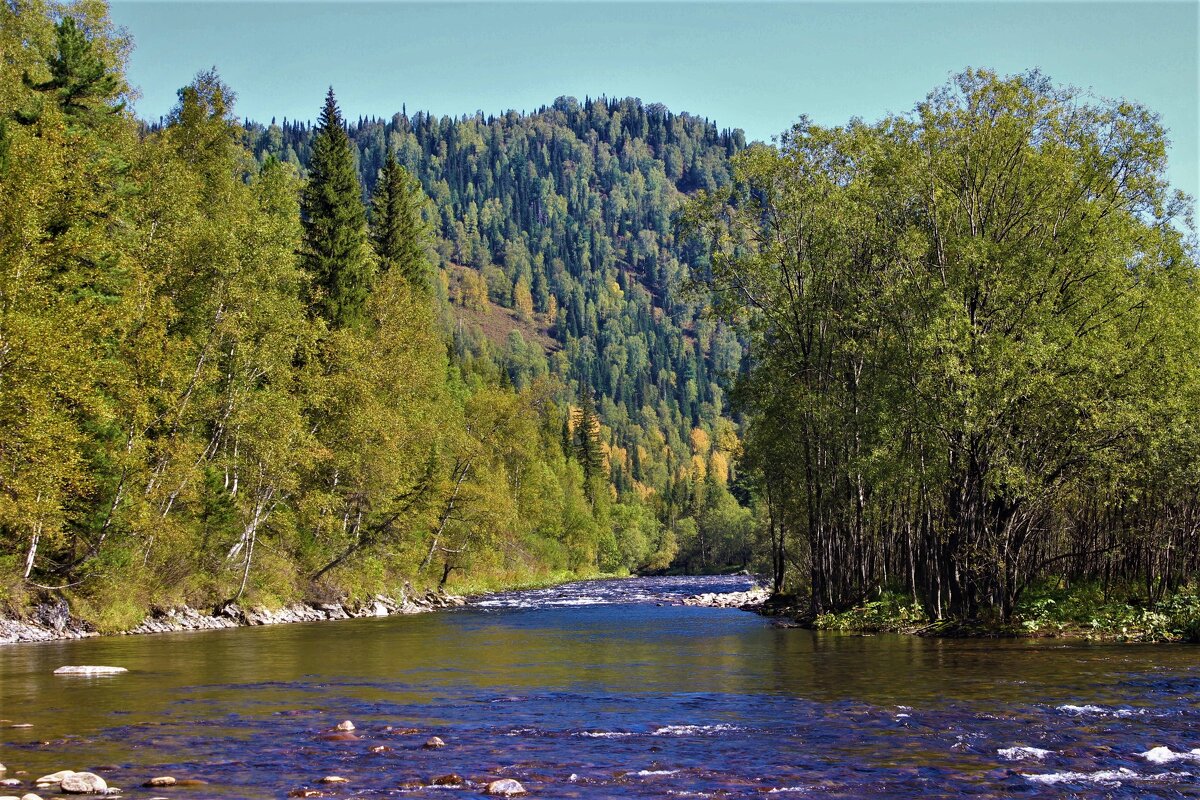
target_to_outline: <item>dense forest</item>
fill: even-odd
[[[1189,198],[1171,193],[1165,179],[1166,135],[1156,115],[1134,103],[1101,101],[1032,73],[1007,78],[970,70],[934,92],[910,114],[828,129],[802,121],[775,147],[759,146],[735,157],[732,186],[696,201],[689,215],[713,250],[711,281],[723,314],[752,328],[754,365],[739,395],[750,418],[745,463],[766,511],[775,586],[804,589],[811,615],[845,610],[890,589],[909,595],[932,618],[1012,620],[1024,592],[1037,582],[1098,586],[1105,595],[1130,593],[1150,605],[1191,586],[1200,572],[1200,293]]]
[[[717,375],[740,367],[741,344],[684,297],[688,276],[669,224],[689,182],[717,188],[737,139],[706,124],[627,102],[495,120],[438,121],[429,115],[346,128],[331,90],[316,126],[283,129],[244,127],[234,115],[234,94],[214,72],[201,72],[161,123],[145,126],[130,114],[122,68],[128,49],[100,3],[21,3],[0,8],[0,197],[0,475],[0,575],[10,612],[47,595],[67,597],[75,611],[108,629],[131,625],[151,606],[352,598],[402,585],[504,585],[559,576],[667,568],[677,558],[715,559],[701,532],[723,513],[747,535],[750,519],[725,488],[738,442]],[[481,333],[480,321],[508,327],[498,343]],[[367,158],[356,144],[371,138],[378,146]],[[497,158],[480,159],[486,136]],[[653,157],[644,137],[653,138],[664,157]],[[548,341],[522,341],[521,327]]]
[[[498,363],[516,388],[549,374],[571,389],[577,405],[585,392],[594,398],[605,459],[602,466],[620,497],[633,496],[651,509],[681,547],[677,565],[699,570],[750,563],[753,533],[751,515],[735,500],[738,429],[730,419],[729,388],[744,366],[745,338],[709,312],[708,293],[696,291],[696,278],[704,275],[708,255],[700,239],[678,235],[677,212],[688,195],[700,190],[715,191],[729,183],[730,157],[746,147],[741,131],[720,130],[709,121],[635,100],[562,98],[530,115],[446,117],[401,112],[388,120],[360,120],[348,127],[364,192],[371,192],[390,151],[430,198],[424,217],[433,236],[434,286],[442,305],[458,309],[451,321],[455,358],[468,364],[477,358]],[[249,126],[250,144],[261,164],[275,157],[307,175],[317,130],[306,122]],[[490,305],[504,310],[497,326],[479,317]]]

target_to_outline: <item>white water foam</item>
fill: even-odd
[[[1118,708],[1110,708],[1089,704],[1081,705],[1065,704],[1057,706],[1057,710],[1079,716],[1089,715],[1110,716],[1124,718],[1147,713],[1143,710],[1137,710]]]
[[[675,770],[641,770],[630,774],[640,777],[674,775],[681,771],[677,769]]]
[[[767,791],[766,794],[791,793],[800,793],[808,791],[808,787],[802,787],[799,786],[795,787],[783,787],[773,788]]]
[[[1035,759],[1040,760],[1053,753],[1053,751],[1029,746],[1015,746],[1017,747],[1004,748],[997,751],[1000,756],[1005,759],[1011,761],[1017,761],[1029,759]]]
[[[1110,788],[1117,787],[1128,782],[1151,782],[1191,777],[1189,773],[1169,772],[1145,775],[1123,767],[1116,770],[1101,770],[1089,773],[1075,772],[1064,772],[1023,775],[1026,779],[1039,784],[1052,785],[1060,783],[1092,783]]]
[[[624,738],[636,735],[631,732],[615,731],[581,731],[574,734],[576,736],[588,738]]]
[[[652,734],[660,737],[665,735],[674,736],[706,735],[745,730],[744,728],[727,724],[719,724],[715,725],[671,725],[658,728]]]
[[[1164,764],[1176,761],[1191,761],[1200,762],[1200,748],[1193,749],[1189,752],[1176,752],[1165,746],[1157,746],[1145,752],[1138,754],[1150,762],[1157,764]]]

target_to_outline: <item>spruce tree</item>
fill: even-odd
[[[422,250],[423,226],[420,211],[422,199],[420,185],[397,161],[390,147],[372,198],[370,237],[382,271],[397,269],[411,285],[423,287],[427,284],[426,265]]]
[[[309,166],[309,180],[303,192],[301,206],[304,227],[303,264],[311,276],[315,291],[314,306],[332,328],[355,327],[364,322],[365,304],[371,288],[373,266],[366,244],[367,235],[365,212],[352,147],[331,87],[320,117]]]
[[[575,455],[583,468],[586,482],[590,484],[593,477],[599,475],[603,465],[603,456],[599,442],[600,424],[591,387],[585,384],[580,394],[580,407],[575,413],[575,429],[574,433]]]

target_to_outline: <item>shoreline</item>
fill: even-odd
[[[915,618],[891,609],[882,613],[865,605],[844,612],[814,617],[801,607],[790,602],[793,598],[772,596],[751,611],[772,619],[778,628],[798,628],[820,632],[865,636],[888,634],[936,639],[964,639],[1059,640],[1076,642],[1150,644],[1199,644],[1200,636],[1193,629],[1174,622],[1146,617],[1136,621],[1105,620],[1089,626],[1069,618],[1026,620],[1003,623],[969,620]]]
[[[580,581],[603,580],[624,580],[635,576],[601,575],[569,576],[561,580],[520,582],[513,586],[468,592],[462,595],[430,591],[397,600],[384,594],[376,594],[367,600],[336,603],[297,602],[272,610],[263,606],[245,607],[229,603],[208,613],[189,606],[152,611],[135,628],[113,632],[100,632],[84,620],[71,616],[65,603],[35,605],[25,618],[0,617],[0,647],[17,644],[214,630],[272,625],[411,615],[464,607],[472,600],[517,591],[558,586]],[[747,591],[728,593],[706,593],[678,598],[680,605],[738,609],[757,612],[769,598],[768,589],[757,583]]]
[[[132,629],[110,633],[99,632],[85,621],[70,615],[63,604],[57,606],[46,604],[35,606],[27,619],[0,618],[0,646],[25,643],[78,640],[91,638],[185,632],[296,623],[411,615],[466,606],[467,597],[429,591],[424,594],[398,600],[379,594],[366,601],[339,603],[315,603],[297,602],[275,610],[260,606],[245,608],[231,602],[209,613],[186,606],[152,612]]]

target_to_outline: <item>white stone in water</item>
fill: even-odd
[[[108,787],[104,779],[97,775],[87,772],[75,772],[63,777],[60,787],[62,792],[72,794],[98,794],[107,793]]]
[[[341,776],[331,775],[330,776],[326,776],[320,779],[319,783],[332,784],[348,783],[349,779]]]
[[[425,742],[423,746],[430,749],[444,747],[445,743],[439,736],[432,736]]]
[[[352,731],[356,729],[352,721],[346,720],[337,725],[336,729],[340,731]]]
[[[493,781],[486,786],[485,793],[489,795],[508,796],[522,795],[527,793],[523,786],[517,780],[506,778]]]
[[[42,800],[41,796],[31,793],[27,793],[20,798],[20,800]]]
[[[104,675],[125,673],[129,671],[126,668],[110,666],[72,665],[67,665],[59,668],[53,672],[57,675]]]

